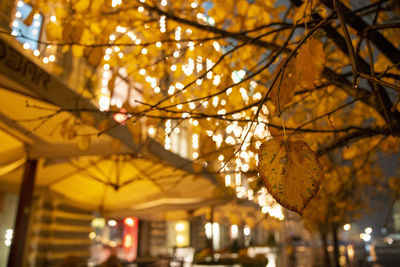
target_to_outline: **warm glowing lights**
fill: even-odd
[[[243,232],[245,236],[249,236],[251,234],[251,230],[249,226],[245,225],[244,230],[243,228]]]
[[[128,217],[124,219],[124,224],[129,225],[127,226],[133,227],[135,223],[133,219],[133,218]]]
[[[107,222],[108,226],[113,227],[117,226],[117,221],[115,220],[110,220]]]
[[[230,230],[231,238],[234,239],[238,238],[239,232],[239,230],[238,225],[234,224],[232,226],[231,224]]]
[[[192,155],[194,159],[198,158],[198,156],[199,156],[197,151],[196,150],[198,149],[199,145],[199,135],[197,134],[193,134],[192,137],[192,147],[194,151]]]
[[[114,122],[115,120],[116,122],[121,124],[125,123],[128,118],[128,116],[124,113],[117,113],[113,115]]]
[[[180,247],[187,246],[189,245],[190,237],[189,239],[190,234],[189,230],[189,222],[187,221],[177,221],[175,224],[174,229],[175,227],[175,241],[177,246]]]
[[[178,26],[175,31],[175,40],[179,41],[180,39],[181,41],[181,27]]]
[[[225,186],[228,187],[232,184],[231,176],[228,174],[226,175],[225,176]]]
[[[171,85],[168,90],[168,94],[171,95],[173,95],[175,91],[175,86],[173,86]]]
[[[344,231],[349,231],[351,228],[351,224],[348,223],[343,226]]]
[[[235,183],[237,186],[241,186],[241,180],[242,178],[240,173],[235,173]]]
[[[122,4],[122,0],[112,0],[111,6],[114,8]]]
[[[124,237],[124,245],[122,245],[126,248],[130,248],[132,245],[132,236],[130,234],[126,234]]]
[[[370,234],[372,233],[373,229],[370,227],[366,227],[368,228],[365,228],[364,232],[369,235]]]
[[[4,243],[6,246],[10,246],[12,242],[13,236],[13,229],[7,229],[5,232],[5,238]]]
[[[176,237],[176,241],[178,245],[179,245],[185,242],[185,237],[184,236],[180,234],[181,235],[177,235]]]
[[[196,62],[196,70],[198,73],[202,71],[203,67],[202,57],[200,56],[198,56]]]
[[[94,228],[104,228],[105,224],[105,219],[103,218],[94,218],[91,222],[91,226]]]
[[[92,240],[96,238],[96,233],[94,232],[90,232],[89,234],[89,238]]]
[[[164,144],[165,149],[170,150],[171,148],[171,141],[170,134],[172,130],[172,124],[171,120],[166,120],[165,127],[165,133],[166,133],[164,141],[165,145]]]
[[[184,230],[185,230],[185,224],[181,222],[177,222],[179,223],[176,223],[175,228],[176,231],[180,232]]]
[[[371,235],[366,233],[362,233],[359,235],[360,239],[364,240],[365,242],[369,242],[371,239]]]
[[[178,133],[180,138],[185,135],[189,143],[184,145],[186,156],[195,159],[199,159],[200,135],[202,139],[204,132],[200,134],[204,122],[219,126],[212,120],[204,121],[194,114],[202,112],[208,108],[213,109],[222,118],[231,118],[235,120],[250,118],[255,111],[246,110],[231,115],[232,106],[228,96],[235,90],[234,94],[239,94],[245,102],[250,100],[257,101],[261,100],[263,96],[261,89],[257,87],[257,82],[249,80],[251,86],[228,88],[225,93],[213,97],[190,101],[194,98],[191,86],[187,86],[187,79],[192,78],[183,76],[202,76],[203,79],[197,79],[194,86],[194,90],[201,90],[203,86],[224,86],[220,83],[232,79],[236,84],[246,77],[248,69],[240,69],[228,74],[219,73],[218,68],[212,69],[215,63],[205,55],[197,52],[191,53],[191,57],[186,57],[187,49],[192,51],[203,45],[202,43],[182,40],[192,33],[192,29],[167,22],[166,16],[161,16],[155,25],[163,33],[168,32],[163,39],[173,39],[173,44],[164,44],[160,41],[147,39],[147,35],[142,35],[132,29],[118,25],[113,33],[108,36],[110,42],[103,55],[103,72],[99,84],[98,104],[101,111],[109,110],[112,106],[121,107],[124,102],[118,103],[114,102],[115,93],[108,84],[115,71],[119,68],[115,63],[128,61],[128,49],[122,48],[122,43],[128,39],[130,44],[134,43],[141,54],[149,56],[155,48],[164,48],[168,54],[167,60],[169,69],[179,78],[166,85],[159,80],[152,68],[148,67],[136,70],[142,77],[135,82],[139,83],[144,79],[143,89],[148,88],[154,98],[167,96],[171,102],[171,111],[176,112],[176,118],[181,115],[183,119],[191,119],[183,126],[178,129],[179,121],[165,120],[165,127],[157,128],[154,124],[143,130],[152,138],[160,135],[164,142],[165,149],[174,151],[182,148],[175,142]],[[255,125],[250,129],[250,124],[233,122],[224,129],[218,128],[206,132],[218,148],[228,145],[241,150],[231,159],[225,155],[218,155],[218,167],[221,164],[225,166],[225,186],[232,187],[238,198],[247,198],[251,201],[259,202],[262,213],[270,215],[280,220],[284,218],[281,206],[267,198],[263,199],[260,195],[266,195],[266,192],[254,192],[249,188],[245,172],[250,171],[251,162],[256,158],[256,154],[249,150],[251,140],[255,142],[255,147],[259,149],[262,140],[269,137],[268,128],[262,123]],[[56,61],[55,50],[50,51],[43,48],[42,53],[34,47],[33,54],[40,57],[44,64]],[[211,25],[215,22],[213,18],[208,18],[200,9],[195,11],[196,17],[202,22]],[[225,52],[226,47],[217,41],[212,41],[211,53],[220,54]],[[124,123],[131,116],[120,111],[112,117],[119,123]],[[62,23],[61,17],[52,15],[47,18],[54,23]],[[114,8],[122,5],[122,0],[112,0],[110,5]],[[233,225],[231,229],[232,238],[239,232],[238,225]],[[186,242],[184,235],[176,235],[176,243]],[[188,2],[192,8],[198,8],[200,4],[193,0]],[[134,224],[134,219],[125,217],[124,223],[128,225]],[[145,12],[146,8],[138,3],[136,12]],[[116,220],[110,220],[106,223],[111,227],[117,226]],[[160,6],[165,7],[169,5],[168,0],[160,0]],[[250,227],[243,229],[245,235],[251,235]],[[181,231],[183,226],[177,222],[175,226],[177,231]],[[32,44],[24,43],[23,49],[31,49]],[[16,11],[15,18],[22,18],[21,11]],[[343,226],[344,231],[350,230],[350,223]],[[239,147],[249,129],[251,130],[243,144]],[[12,25],[16,28],[21,21],[14,21]],[[123,242],[132,242],[129,235]],[[117,47],[116,40],[121,41],[121,46]],[[266,122],[265,118],[260,115],[261,121]],[[144,27],[150,30],[151,23]],[[119,77],[129,77],[130,73]],[[372,231],[368,233],[367,228],[364,233],[369,235]],[[39,18],[40,14],[35,14],[35,18]],[[175,96],[183,97],[179,101]],[[229,168],[223,164],[229,163]],[[20,1],[17,6],[24,4]],[[143,4],[146,0],[140,0]]]
[[[166,16],[161,16],[159,22],[160,32],[164,33],[165,31],[166,33]]]
[[[150,137],[154,137],[156,132],[156,131],[153,127],[149,127],[148,132],[150,136]]]

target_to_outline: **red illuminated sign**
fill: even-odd
[[[123,244],[123,248],[125,259],[128,261],[133,261],[135,260],[137,256],[138,238],[138,219],[134,217],[128,217],[124,219],[124,223]]]

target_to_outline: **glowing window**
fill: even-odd
[[[12,24],[12,30],[13,34],[17,36],[16,39],[23,44],[26,49],[34,50],[38,49],[38,41],[40,37],[40,34],[43,21],[43,16],[38,13],[31,14],[32,10],[32,6],[27,4],[22,1],[18,1],[16,9],[16,15]],[[24,24],[26,23],[30,23],[30,25]]]

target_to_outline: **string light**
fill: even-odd
[[[159,22],[160,32],[164,33],[165,31],[166,33],[166,16],[161,16]]]
[[[122,4],[122,0],[112,0],[112,2],[111,6],[114,8]]]

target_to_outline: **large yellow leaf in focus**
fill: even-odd
[[[309,201],[314,197],[318,190],[323,176],[322,167],[314,153],[306,143],[302,141],[283,141],[275,138],[267,141],[260,147],[259,158],[258,171],[268,191],[275,199],[281,205],[290,210],[295,211],[301,214]]]

